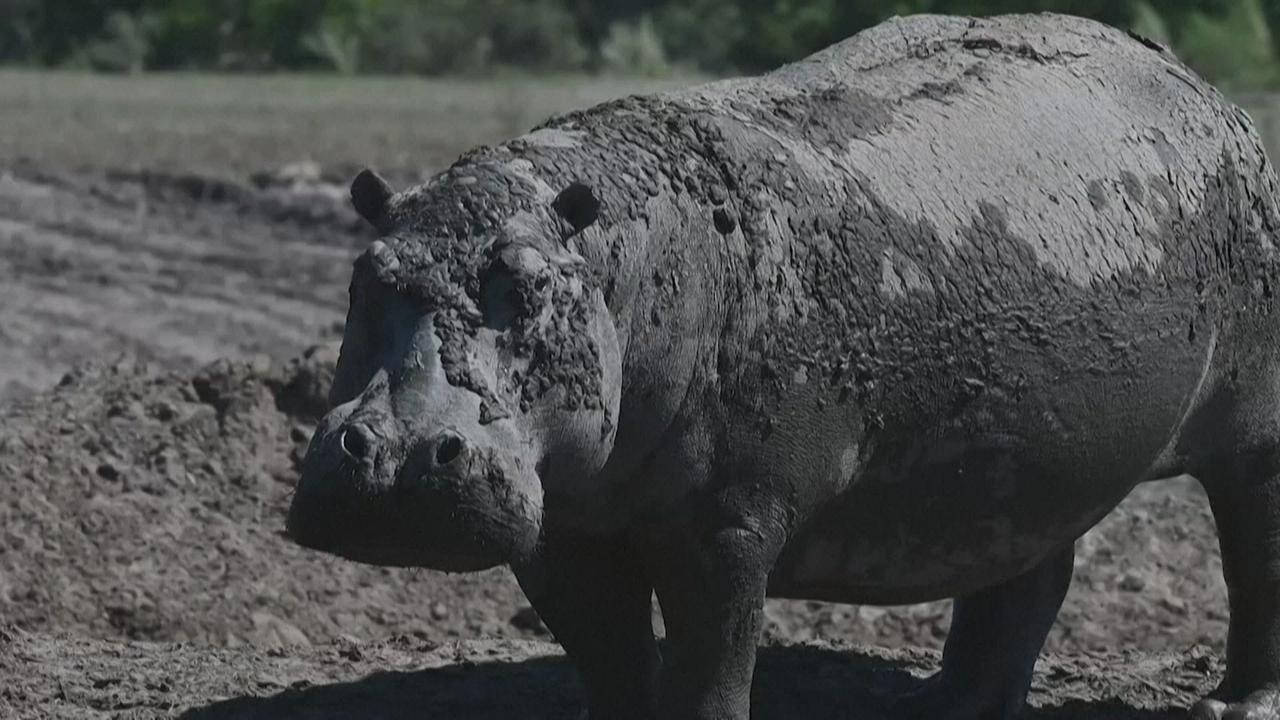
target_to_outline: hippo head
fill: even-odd
[[[368,563],[464,571],[518,562],[536,548],[542,525],[544,489],[598,473],[611,450],[620,391],[618,342],[601,293],[582,258],[569,250],[564,238],[580,229],[583,202],[590,211],[595,201],[581,185],[569,191],[576,214],[525,198],[522,206],[493,188],[510,188],[511,182],[477,182],[475,177],[439,180],[394,199],[382,180],[366,173],[352,186],[355,205],[384,235],[355,261],[345,333],[330,398],[332,408],[319,425],[309,447],[287,521],[288,534],[299,544]],[[481,215],[462,208],[513,204],[524,209]]]

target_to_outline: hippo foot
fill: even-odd
[[[1230,703],[1210,697],[1200,701],[1191,709],[1190,716],[1192,720],[1280,720],[1280,689],[1270,688],[1254,692],[1238,702]]]
[[[895,703],[893,718],[903,720],[1012,720],[1020,715],[1024,702],[1024,697],[1011,698],[999,688],[988,688],[975,684],[968,679],[962,680],[948,676],[944,670],[927,679],[922,687],[898,699]]]

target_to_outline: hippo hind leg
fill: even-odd
[[[1194,718],[1248,718],[1256,720],[1280,720],[1280,465],[1280,457],[1270,451],[1261,456],[1248,453],[1224,462],[1221,468],[1202,474],[1217,526],[1230,608],[1226,678],[1210,698],[1195,706]]]
[[[1280,720],[1280,364],[1256,354],[1233,369],[1232,381],[1217,390],[1202,407],[1188,436],[1202,443],[1192,453],[1191,473],[1200,480],[1208,495],[1217,526],[1230,608],[1226,677],[1214,693],[1191,710],[1193,719],[1246,718],[1254,720]]]
[[[1017,716],[1024,706],[1036,660],[1069,586],[1074,564],[1074,547],[1069,547],[1048,557],[1023,575],[955,601],[951,629],[944,648],[942,668],[918,691],[900,700],[895,710],[899,716],[910,718],[1003,720]]]

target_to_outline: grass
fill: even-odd
[[[318,75],[225,76],[201,74],[154,74],[136,77],[0,69],[0,166],[27,159],[43,166],[78,169],[143,169],[239,177],[301,160],[313,160],[339,175],[350,175],[364,165],[407,176],[444,167],[467,148],[516,136],[553,114],[632,93],[655,91],[690,84],[693,80],[625,80],[585,77],[485,79],[358,78]],[[1249,95],[1239,99],[1254,118],[1275,158],[1280,151],[1280,95]]]
[[[657,91],[690,83],[678,81],[622,80],[580,77],[484,80],[273,75],[252,77],[197,74],[154,74],[136,77],[0,69],[0,165],[26,159],[41,165],[79,169],[146,169],[240,176],[304,159],[343,171],[366,166],[413,173],[445,166],[467,148],[516,136],[553,114],[632,93]]]

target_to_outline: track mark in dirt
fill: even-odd
[[[351,213],[341,187],[316,185],[303,188],[245,188],[217,195],[218,200],[190,196],[191,179],[44,174],[21,168],[0,173],[0,378],[0,400],[48,387],[76,363],[125,353],[151,359],[166,367],[189,369],[219,357],[265,353],[284,360],[321,339],[337,337],[345,309],[350,262],[370,236]]]

